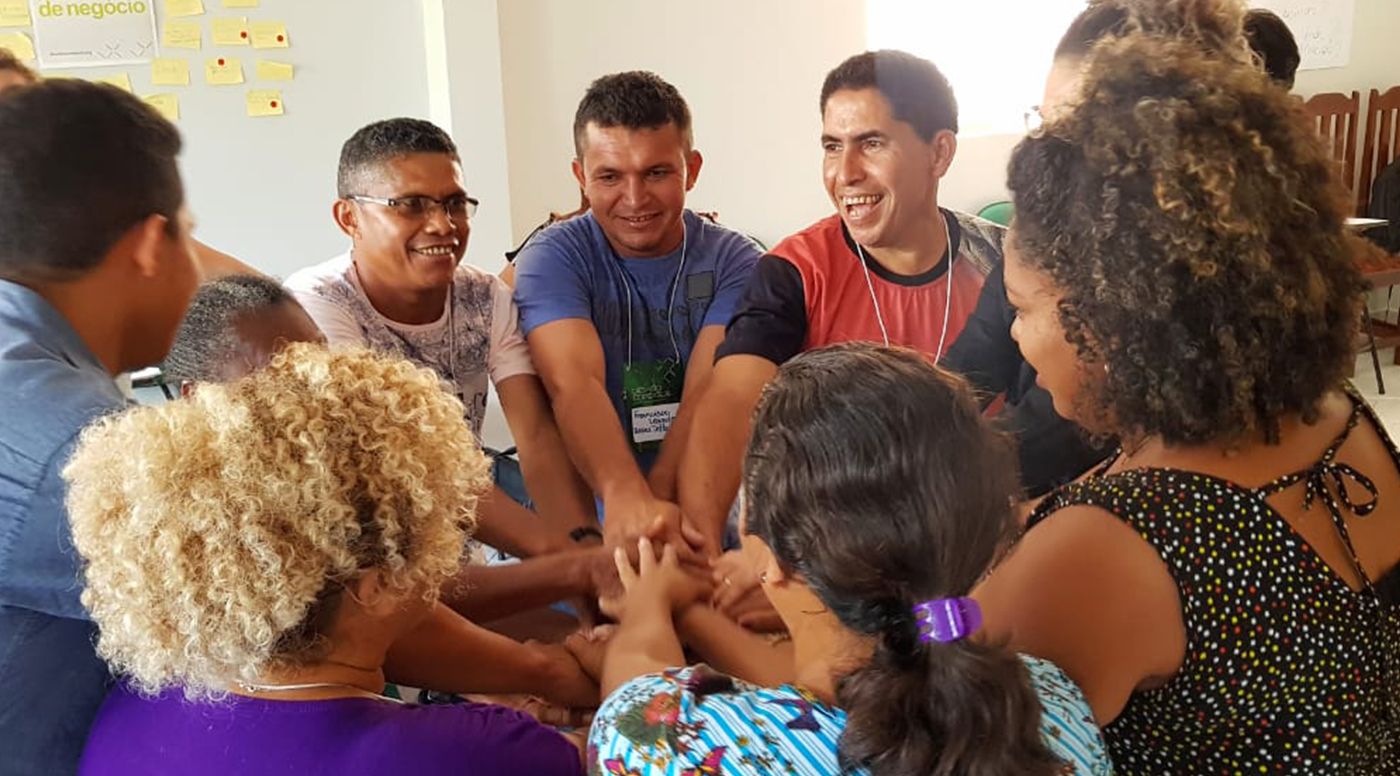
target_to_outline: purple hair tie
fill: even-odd
[[[932,599],[915,605],[913,611],[919,626],[919,639],[924,642],[935,641],[946,643],[960,640],[975,632],[982,626],[983,620],[981,609],[977,602],[969,597]]]

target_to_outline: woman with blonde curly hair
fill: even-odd
[[[579,773],[574,745],[519,713],[486,705],[409,707],[380,695],[386,652],[429,613],[441,583],[458,568],[464,538],[473,527],[478,496],[489,482],[488,464],[460,419],[462,410],[431,372],[365,351],[328,351],[315,345],[293,345],[253,375],[231,384],[207,384],[186,401],[132,410],[87,429],[64,475],[70,481],[69,510],[75,545],[86,561],[83,600],[100,628],[97,650],[126,682],[114,689],[93,725],[80,772],[87,774],[232,773]]]
[[[1396,774],[1400,761],[1400,455],[1369,407],[1346,382],[1364,289],[1353,261],[1369,247],[1344,231],[1345,199],[1297,100],[1249,64],[1206,53],[1195,41],[1132,32],[1094,44],[1070,104],[1016,149],[1009,169],[1016,214],[1006,245],[1005,289],[1017,311],[1012,333],[1061,415],[1122,444],[1105,465],[1041,503],[1016,549],[977,591],[990,632],[1022,651],[1056,662],[1082,687],[1105,733],[1118,774]],[[1217,1],[1221,22],[1237,28],[1243,7]]]

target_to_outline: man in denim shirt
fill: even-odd
[[[181,144],[177,130],[137,98],[109,86],[64,79],[20,88],[0,101],[0,657],[0,775],[75,774],[88,726],[111,681],[93,646],[96,633],[81,602],[82,573],[69,535],[61,471],[84,425],[126,405],[112,375],[157,363],[168,349],[197,282],[183,189],[175,160]]]

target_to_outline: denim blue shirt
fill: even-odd
[[[127,403],[110,375],[63,316],[41,296],[23,286],[0,279],[0,774],[19,776],[75,773],[89,725],[106,693],[110,676],[92,647],[96,631],[79,599],[82,586],[80,559],[72,545],[64,503],[65,487],[61,473],[82,428],[99,416],[124,407]]]

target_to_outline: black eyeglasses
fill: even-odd
[[[475,216],[479,205],[479,201],[467,195],[457,195],[441,200],[422,195],[386,198],[363,195],[349,195],[344,198],[353,201],[374,203],[387,207],[400,216],[412,219],[420,219],[428,217],[434,209],[441,209],[450,220],[469,220]]]

